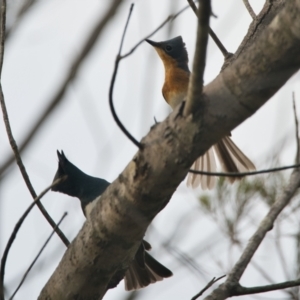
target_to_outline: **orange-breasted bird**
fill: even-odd
[[[186,99],[190,75],[190,71],[188,65],[188,54],[184,43],[181,36],[179,36],[169,40],[160,42],[155,42],[147,39],[146,41],[153,46],[164,64],[165,74],[165,79],[162,90],[163,97],[170,106],[173,109],[184,100]],[[255,170],[255,166],[246,156],[234,143],[229,136],[226,136],[213,146],[202,156],[197,159],[194,163],[191,169],[212,172],[216,172],[216,165],[215,154],[216,154],[224,171],[227,172],[242,172],[251,170]],[[195,188],[201,185],[202,189],[210,188],[210,189],[214,187],[216,180],[214,176],[197,175],[195,174],[189,173],[187,181],[187,185]],[[229,181],[233,182],[241,177],[228,177]]]

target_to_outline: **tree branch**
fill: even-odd
[[[215,283],[226,276],[227,275],[222,275],[224,276],[221,276],[217,278],[216,277],[212,278],[213,279],[209,282],[208,283],[201,291],[191,298],[191,300],[195,300],[199,298],[199,297],[203,295],[204,292],[208,289]]]
[[[273,284],[264,286],[250,287],[245,287],[238,285],[234,290],[234,296],[243,295],[247,295],[260,293],[272,291],[279,290],[292,287],[299,286],[300,284],[300,279],[293,281],[288,281],[276,284]]]
[[[178,106],[164,121],[152,127],[148,135],[141,140],[144,146],[143,151],[138,151],[132,160],[118,177],[96,201],[95,206],[80,232],[65,253],[59,265],[41,292],[39,299],[74,299],[75,296],[82,299],[101,299],[105,293],[108,282],[118,269],[124,269],[133,258],[149,224],[160,210],[164,208],[196,158],[205,153],[212,145],[260,108],[267,100],[271,98],[300,67],[300,17],[300,0],[288,0],[284,8],[250,47],[210,83],[204,89],[205,97],[204,101],[199,101],[195,118],[183,117]],[[280,208],[276,206],[267,223],[269,229]],[[293,189],[299,179],[298,170],[293,173],[291,185]]]
[[[243,0],[245,6],[253,20],[257,19],[256,18],[256,15],[251,6],[248,0]]]
[[[196,51],[193,64],[193,70],[189,83],[187,98],[183,114],[187,116],[194,112],[199,100],[199,95],[203,94],[202,93],[203,87],[203,79],[206,62],[206,55],[208,39],[209,26],[209,22],[211,11],[211,5],[210,0],[201,0],[199,4],[198,15],[198,26],[196,47]]]
[[[211,28],[210,26],[208,29],[209,34],[214,41],[217,46],[222,53],[224,57],[225,61],[226,60],[233,55],[229,52],[227,50],[215,33]],[[192,0],[187,0],[190,6],[194,12],[197,17],[198,17],[197,8],[194,1]]]
[[[13,151],[14,157],[18,165],[23,178],[26,185],[33,199],[37,198],[36,193],[32,185],[20,155],[18,147],[12,133],[5,101],[4,96],[2,89],[1,77],[3,61],[4,50],[5,32],[6,10],[6,1],[3,1],[1,7],[1,22],[0,37],[1,41],[0,56],[0,103],[2,111],[5,126],[9,142]],[[56,225],[56,224],[46,210],[40,201],[38,201],[37,204],[38,207],[45,218],[55,231],[65,245],[68,246],[69,242],[63,233]]]
[[[257,249],[263,240],[266,234],[272,227],[274,222],[284,207],[288,204],[299,187],[300,183],[300,170],[296,169],[292,174],[288,185],[285,190],[276,202],[272,206],[268,214],[261,222],[257,230],[250,239],[245,249],[240,258],[228,276],[224,284],[223,284],[212,292],[205,300],[218,300],[225,299],[232,296],[246,294],[246,290],[250,293],[263,292],[279,289],[279,286],[288,287],[299,285],[300,283],[295,284],[295,281],[291,282],[270,285],[262,287],[245,288],[240,286],[238,283],[245,270]]]

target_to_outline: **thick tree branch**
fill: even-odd
[[[285,7],[251,46],[209,84],[204,89],[205,99],[198,104],[195,117],[182,117],[181,113],[182,107],[177,107],[165,121],[152,127],[151,131],[142,141],[144,148],[137,153],[125,169],[96,202],[90,216],[79,233],[65,253],[59,265],[40,294],[39,299],[100,299],[105,294],[107,283],[118,269],[126,267],[133,257],[149,224],[160,210],[167,204],[180,182],[185,178],[190,166],[197,157],[205,152],[221,138],[260,108],[271,96],[275,94],[300,67],[300,0],[288,0]],[[292,176],[295,178],[298,171]]]

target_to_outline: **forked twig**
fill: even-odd
[[[119,49],[118,53],[115,60],[115,65],[113,73],[111,80],[109,91],[109,104],[111,111],[112,114],[115,121],[121,130],[127,137],[130,141],[131,141],[140,149],[142,149],[142,144],[137,141],[125,127],[119,118],[114,107],[113,100],[113,92],[116,78],[118,70],[119,63],[121,59],[121,53],[124,40],[126,32],[132,12],[134,5],[135,4],[131,4],[129,12],[125,26],[123,32]]]
[[[201,291],[191,298],[191,300],[195,300],[199,298],[199,297],[203,295],[204,292],[208,289],[215,283],[226,276],[227,275],[225,275],[218,277],[219,278],[213,277],[212,279]]]
[[[224,57],[225,60],[231,57],[233,54],[227,51],[227,50],[215,33],[211,28],[210,26],[209,28],[209,34],[214,41],[217,46],[222,53]],[[197,10],[198,10],[196,6],[194,1],[192,0],[187,0],[190,6],[194,12],[197,17],[198,15]]]

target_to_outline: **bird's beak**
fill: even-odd
[[[145,39],[145,41],[154,47],[155,47],[159,48],[160,47],[160,43],[152,41],[148,39]]]

